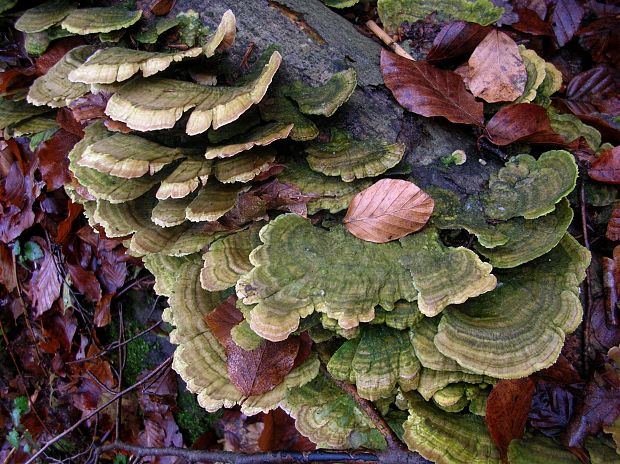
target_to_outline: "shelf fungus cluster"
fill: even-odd
[[[347,133],[339,122],[338,111],[357,88],[354,69],[334,69],[332,77],[319,85],[292,81],[277,71],[287,60],[274,48],[265,49],[244,75],[225,55],[235,40],[235,16],[227,11],[216,30],[185,50],[146,51],[124,48],[122,39],[112,47],[92,45],[75,47],[32,85],[25,100],[0,99],[0,125],[6,134],[46,126],[46,113],[102,88],[111,95],[104,110],[107,117],[126,124],[130,131],[114,132],[100,120],[92,121],[69,155],[73,182],[65,188],[74,201],[82,203],[90,222],[111,237],[121,237],[130,253],[141,258],[156,278],[155,290],[170,299],[163,318],[174,327],[169,339],[177,345],[173,365],[206,410],[239,405],[247,415],[282,407],[295,417],[297,428],[320,446],[383,448],[386,443],[355,403],[319,370],[320,358],[334,378],[355,384],[360,395],[375,403],[412,449],[439,463],[499,462],[499,456],[484,426],[485,400],[497,379],[518,379],[555,363],[565,338],[581,322],[582,312],[578,292],[591,256],[567,232],[573,213],[566,196],[576,187],[577,167],[571,154],[561,150],[514,157],[492,176],[485,190],[466,199],[451,191],[428,187],[435,206],[430,222],[420,231],[386,243],[374,243],[354,237],[342,224],[343,213],[356,195],[402,161],[406,149],[400,143]],[[16,25],[29,35],[61,29],[72,34],[105,34],[132,26],[141,14],[116,7],[100,10],[76,9],[71,2],[53,0],[25,12]],[[556,87],[552,71],[543,69],[537,56],[523,52],[531,79],[527,101],[547,95],[545,86]],[[510,449],[511,454],[533,453],[539,443],[523,440]],[[450,235],[463,230],[470,234],[472,247],[454,246]],[[278,361],[278,376],[264,375],[250,365],[267,368],[272,356]]]

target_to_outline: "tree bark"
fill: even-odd
[[[222,15],[229,8],[237,17],[237,39],[230,58],[240,61],[250,43],[254,43],[256,54],[273,44],[278,46],[283,56],[283,63],[276,77],[285,81],[300,79],[312,85],[317,85],[327,80],[334,73],[353,66],[357,70],[358,86],[351,98],[335,115],[323,124],[322,132],[334,126],[348,130],[357,138],[375,137],[389,142],[400,141],[406,145],[406,161],[411,168],[410,179],[423,188],[433,185],[451,190],[461,195],[479,192],[488,179],[489,173],[495,171],[499,164],[495,156],[484,157],[477,149],[474,133],[470,127],[451,124],[441,118],[426,118],[406,112],[395,100],[383,84],[379,63],[381,44],[359,32],[354,25],[318,0],[178,0],[172,14],[191,9],[199,12],[205,24],[212,28],[216,27]],[[457,149],[463,149],[469,158],[464,165],[445,168],[440,159]]]

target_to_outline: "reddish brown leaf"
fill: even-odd
[[[168,14],[176,2],[176,0],[139,0],[137,3],[137,7],[142,10],[147,10],[155,15],[159,16],[163,16]]]
[[[616,246],[613,251],[613,259],[603,257],[603,284],[605,292],[605,308],[608,324],[611,326],[619,326],[620,324],[618,312],[618,302],[620,298],[620,246]]]
[[[261,420],[263,416],[262,414],[254,416],[247,416],[236,410],[227,410],[220,421],[220,425],[224,438],[224,450],[236,452],[251,453],[259,452],[260,450],[258,442],[263,430],[264,426]]]
[[[598,63],[608,62],[616,65],[620,60],[620,38],[618,31],[620,28],[620,19],[615,14],[607,17],[601,18],[592,22],[575,33],[579,38],[580,44],[591,53],[593,60]]]
[[[488,102],[512,101],[522,95],[527,79],[527,73],[516,43],[506,34],[497,30],[492,30],[476,48],[469,59],[467,68],[462,72],[463,80],[475,97],[479,97]]]
[[[247,351],[236,345],[230,335],[230,330],[237,324],[243,320],[243,315],[235,306],[236,297],[231,296],[204,318],[215,336],[226,349],[228,374],[232,382],[238,390],[246,396],[258,395],[269,391],[282,382],[288,373],[293,369],[300,347],[300,341],[298,337],[292,337],[280,342],[263,341],[260,346],[253,350]]]
[[[70,181],[68,154],[76,143],[81,139],[79,137],[60,128],[51,138],[40,144],[35,152],[39,159],[39,169],[49,191],[54,190],[63,186]]]
[[[514,105],[506,106],[500,109],[491,119],[488,123],[485,129],[486,137],[493,143],[497,145],[502,146],[519,141],[537,144],[544,144],[566,146],[564,139],[554,132],[551,127],[549,118],[545,109],[538,105],[527,103],[521,103]]]
[[[72,111],[67,107],[63,107],[58,109],[56,116],[56,121],[62,129],[80,138],[84,137],[83,125],[76,120],[74,116]]]
[[[36,60],[35,67],[37,75],[42,75],[47,73],[51,67],[55,65],[66,53],[72,49],[85,43],[81,37],[77,36],[72,36],[55,41],[48,49],[47,51]]]
[[[97,303],[95,307],[95,311],[93,321],[96,327],[103,327],[107,325],[111,322],[111,317],[110,306],[112,298],[115,295],[111,293],[106,293]]]
[[[432,46],[427,55],[427,60],[429,63],[436,64],[450,61],[463,56],[470,54],[489,32],[490,28],[474,23],[470,23],[461,21],[447,23],[436,36]]]
[[[384,243],[401,238],[424,227],[430,217],[434,207],[434,202],[432,198],[413,183],[404,180],[394,179],[382,179],[356,195],[351,202],[343,222],[348,231],[360,239],[377,243]]]
[[[92,303],[98,302],[101,298],[102,294],[100,285],[94,273],[85,269],[79,264],[75,264],[67,263],[67,267],[73,286]]]
[[[530,9],[517,9],[516,11],[519,17],[519,21],[510,26],[516,30],[534,35],[538,35],[549,36],[553,35],[553,31],[550,25],[546,22],[534,11]]]
[[[606,236],[609,240],[616,241],[620,241],[620,201],[614,205],[607,227]]]
[[[286,412],[278,408],[263,416],[263,422],[264,426],[261,434],[258,440],[258,445],[261,451],[265,452],[270,451],[311,451],[316,449],[315,444],[298,432],[295,427],[295,420],[289,416]]]
[[[601,153],[592,164],[588,171],[589,176],[597,181],[614,184],[620,184],[620,146],[616,146]]]
[[[487,400],[485,421],[490,434],[499,451],[503,461],[506,461],[508,447],[512,439],[523,437],[525,427],[533,396],[535,383],[529,378],[514,380],[502,380],[494,386]]]
[[[15,258],[10,247],[4,243],[0,242],[0,283],[10,292],[17,287],[17,279],[15,263]]]
[[[481,126],[483,122],[483,106],[481,102],[476,102],[473,96],[467,92],[460,76],[451,71],[439,69],[424,61],[412,61],[382,49],[381,56],[381,69],[385,85],[389,88],[398,102],[407,110],[427,117],[441,116],[455,123],[473,124]]]
[[[571,40],[575,33],[578,29],[584,14],[584,10],[581,4],[576,0],[560,0],[555,3],[550,19],[552,27],[558,47],[562,47]]]
[[[40,246],[44,253],[44,257],[36,261],[36,269],[33,271],[30,286],[29,293],[34,309],[34,318],[38,317],[51,308],[53,303],[60,295],[62,281],[60,273],[55,263],[54,258],[49,249],[46,242],[41,237],[33,237],[33,240]]]
[[[69,201],[68,205],[68,209],[66,218],[59,222],[57,226],[56,233],[54,238],[57,243],[63,244],[67,238],[75,220],[80,216],[80,214],[83,210],[83,206],[77,203]]]
[[[611,425],[620,412],[620,379],[617,374],[620,370],[620,366],[616,365],[612,359],[608,359],[608,363],[600,371],[595,371],[591,379],[586,386],[583,399],[578,405],[567,429],[562,438],[563,443],[570,448],[582,449],[586,439],[589,435],[598,433],[602,431],[603,426]]]
[[[587,115],[593,113],[600,112],[610,114],[616,114],[620,112],[620,100],[618,96],[619,90],[620,76],[617,70],[607,65],[598,65],[574,77],[569,84],[566,91],[566,99],[562,101],[575,115]]]
[[[105,110],[107,103],[111,95],[104,92],[100,92],[96,94],[88,94],[87,96],[81,97],[73,101],[69,106],[73,112],[73,116],[76,121],[83,124],[96,119],[102,119],[106,117]]]

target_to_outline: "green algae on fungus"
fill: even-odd
[[[338,129],[332,129],[330,142],[314,142],[306,147],[308,165],[314,170],[330,176],[340,176],[345,182],[349,182],[368,177],[375,177],[383,173],[400,162],[404,155],[405,151],[404,145],[398,143],[390,144],[376,139],[355,140],[348,132]]]
[[[0,129],[6,129],[12,126],[27,120],[32,117],[39,115],[48,111],[48,108],[40,108],[29,104],[25,101],[21,100],[9,100],[4,98],[0,98]]]
[[[413,284],[419,293],[418,300],[419,310],[428,317],[432,317],[438,314],[448,305],[462,303],[468,299],[492,290],[496,285],[496,278],[491,274],[492,266],[487,263],[483,263],[477,255],[472,251],[463,247],[446,247],[441,241],[436,229],[427,228],[422,231],[400,239],[405,249],[414,250],[409,254],[405,251],[400,259],[400,263],[409,270],[413,279]]]
[[[505,244],[492,248],[486,248],[482,246],[476,246],[476,250],[488,259],[495,268],[512,268],[528,262],[543,255],[555,247],[565,234],[573,218],[573,211],[567,199],[563,198],[557,205],[554,211],[537,219],[529,220],[519,217],[497,224],[497,231],[510,238]]]
[[[329,372],[336,378],[356,385],[358,393],[361,397],[372,401],[391,396],[398,385],[402,391],[409,391],[416,388],[419,380],[418,375],[421,366],[415,355],[412,345],[406,332],[394,329],[381,325],[370,325],[362,328],[359,336],[342,344],[329,361],[327,367]]]
[[[383,449],[386,445],[384,439],[366,415],[357,406],[353,399],[341,389],[322,375],[318,375],[313,381],[301,387],[290,389],[282,406],[295,420],[295,426],[300,433],[307,437],[319,447],[348,449],[352,448],[365,447],[373,449]]]
[[[313,115],[320,115],[328,117],[333,115],[339,107],[343,105],[350,97],[355,89],[357,84],[357,76],[354,67],[350,69],[336,73],[330,77],[328,81],[322,85],[317,87],[312,87],[305,84],[301,81],[295,81],[284,90],[284,95],[296,101],[302,113]]]
[[[470,414],[458,414],[446,412],[412,392],[406,396],[409,403],[409,417],[404,424],[404,433],[403,438],[410,450],[419,452],[423,457],[439,464],[497,464],[501,462],[499,453],[487,429],[485,422],[481,417]]]
[[[120,6],[112,6],[110,7],[100,7],[79,9],[75,9],[68,14],[61,23],[61,27],[72,33],[83,35],[95,33],[106,33],[120,29],[126,28],[134,24],[142,17],[142,10],[132,11]]]
[[[527,219],[534,219],[549,213],[555,209],[555,205],[575,188],[578,171],[576,163],[572,154],[563,150],[554,150],[543,153],[537,160],[530,155],[519,155],[511,158],[499,172],[491,176],[488,190],[483,194],[484,210],[488,217],[495,220],[506,220],[514,217],[521,216]]]
[[[456,361],[460,366],[473,372],[499,378],[520,378],[552,365],[558,357],[566,335],[574,331],[581,321],[583,312],[579,298],[579,284],[585,277],[585,271],[590,261],[590,253],[567,234],[553,250],[525,265],[497,274],[500,285],[494,290],[457,306],[445,308],[433,343],[442,354]]]
[[[203,318],[224,300],[223,294],[207,292],[200,285],[199,275],[202,268],[202,261],[199,255],[194,255],[181,269],[169,300],[170,307],[164,313],[162,318],[176,327],[170,334],[170,341],[178,346],[174,354],[173,367],[186,383],[189,391],[196,394],[200,405],[208,411],[214,411],[222,407],[240,405],[242,413],[250,415],[268,411],[277,407],[283,402],[290,388],[297,387],[311,381],[318,373],[319,363],[316,355],[312,355],[302,364],[291,371],[282,382],[273,389],[263,394],[246,397],[234,387],[229,378],[227,372],[225,349],[217,340]]]
[[[319,130],[313,121],[301,113],[291,100],[277,93],[273,95],[268,94],[259,104],[260,114],[265,121],[274,121],[286,124],[293,124],[293,127],[289,135],[290,139],[296,141],[307,141],[316,138],[319,134]]]
[[[408,271],[397,263],[403,248],[399,242],[375,244],[358,240],[339,225],[328,231],[315,227],[307,220],[297,215],[287,214],[278,217],[261,230],[260,237],[263,244],[250,253],[250,261],[256,267],[237,281],[237,294],[245,304],[255,305],[249,315],[249,322],[253,330],[261,336],[273,341],[283,340],[298,327],[300,319],[318,311],[338,320],[340,327],[348,329],[373,319],[375,306],[379,305],[390,311],[398,300],[414,300],[417,294]]]
[[[27,10],[15,21],[15,28],[20,31],[26,33],[34,33],[41,32],[55,25],[64,19],[71,11],[75,9],[74,5],[69,0],[50,0],[38,6]]]

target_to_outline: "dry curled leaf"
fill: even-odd
[[[428,222],[434,207],[434,201],[429,195],[414,184],[405,180],[393,179],[382,179],[356,195],[351,202],[344,220],[344,224],[348,231],[360,239],[377,243],[383,243],[398,239],[421,229]]]
[[[428,117],[437,116],[442,116],[454,123],[474,124],[481,127],[483,120],[483,105],[475,100],[473,96],[467,92],[460,76],[452,71],[442,70],[424,61],[412,61],[382,49],[381,56],[381,69],[385,85],[390,89],[398,102],[409,111]]]
[[[468,66],[464,69],[462,75],[466,84],[475,97],[479,97],[490,103],[496,102],[513,101],[521,95],[524,91],[527,80],[527,73],[516,43],[507,34],[493,29],[475,49],[468,62]]]
[[[499,450],[503,460],[507,458],[508,447],[513,438],[522,438],[531,404],[535,386],[534,380],[528,378],[513,380],[502,380],[494,386],[487,400],[485,420],[491,436]]]

